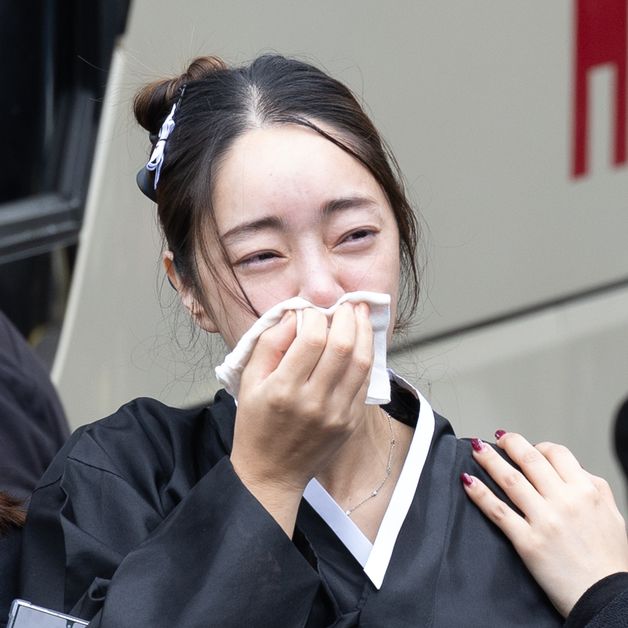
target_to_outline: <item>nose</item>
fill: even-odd
[[[319,307],[327,308],[333,305],[346,291],[342,284],[342,270],[335,262],[324,255],[310,256],[301,266],[300,273],[300,288],[298,296],[302,297]]]

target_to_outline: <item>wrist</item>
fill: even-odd
[[[251,469],[249,465],[241,464],[237,457],[232,456],[231,461],[235,472],[244,486],[260,503],[282,528],[290,538],[293,534],[297,514],[305,486],[296,481],[287,480],[277,476],[262,472],[258,469]]]
[[[231,463],[240,479],[248,486],[250,485],[258,489],[281,494],[292,495],[300,499],[311,477],[303,473],[296,473],[292,470],[284,469],[270,461],[265,460],[263,456],[246,452],[241,452],[235,443],[230,456]]]

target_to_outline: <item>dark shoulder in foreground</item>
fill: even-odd
[[[189,465],[195,474],[202,474],[202,467],[210,466],[230,451],[232,442],[235,407],[232,397],[222,390],[216,394],[212,404],[184,409],[171,407],[151,398],[138,398],[124,405],[110,416],[79,428],[75,431],[41,479],[38,488],[42,488],[59,480],[68,461],[76,462],[117,475],[134,484],[133,479],[148,474],[153,476],[170,475],[175,467]]]

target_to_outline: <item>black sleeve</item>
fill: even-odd
[[[63,473],[53,481],[38,488],[32,498],[25,533],[22,564],[22,596],[31,601],[91,620],[90,626],[105,628],[175,626],[179,628],[204,625],[235,626],[305,626],[320,585],[318,573],[280,527],[239,480],[227,456],[222,457],[183,497],[169,513],[162,512],[149,493],[120,475],[105,469],[94,452],[92,465],[69,455],[64,462]],[[54,474],[55,463],[45,478]]]
[[[565,628],[628,628],[628,572],[621,572],[609,576],[599,581],[587,590],[575,605],[564,624]]]
[[[0,489],[20,499],[28,498],[43,473],[69,435],[69,431],[62,407],[55,390],[43,365],[25,341],[4,315],[0,311]]]

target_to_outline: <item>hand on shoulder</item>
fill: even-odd
[[[534,577],[563,616],[567,616],[581,595],[596,582],[608,575],[628,570],[628,541],[624,519],[618,509],[608,483],[584,470],[567,447],[547,442],[533,446],[519,434],[497,431],[497,444],[521,470],[520,472],[491,447],[476,439],[472,441],[474,458],[504,491],[523,515],[519,514],[501,500],[478,478],[463,473],[463,484],[469,497],[491,521],[500,528],[509,539]]]

